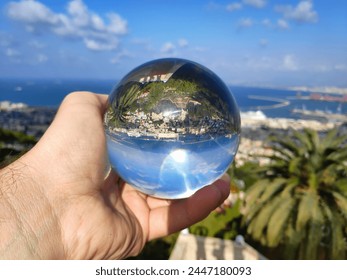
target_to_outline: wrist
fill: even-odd
[[[31,168],[19,159],[15,162],[1,170],[0,173],[0,259],[54,259],[63,258],[64,254],[61,244],[60,229],[58,219],[49,202],[37,181],[37,177]]]

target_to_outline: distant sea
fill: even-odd
[[[92,92],[109,94],[117,83],[117,81],[107,80],[50,80],[0,79],[0,101],[9,101],[15,103],[21,102],[31,106],[39,106],[58,107],[65,96],[72,91],[92,91]],[[293,91],[281,89],[260,88],[233,86],[229,86],[242,112],[255,111],[260,110],[268,117],[294,118],[295,119],[301,118],[300,115],[291,113],[293,109],[319,110],[328,113],[334,113],[347,114],[347,103],[330,102],[296,99],[297,91]],[[258,96],[279,99],[291,102],[287,106],[279,108],[267,108],[280,102],[276,101],[250,98],[252,96]],[[302,96],[310,93],[301,92]]]

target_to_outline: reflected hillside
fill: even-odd
[[[231,136],[232,134],[239,133],[240,128],[238,110],[228,88],[211,72],[195,64],[180,60],[160,60],[155,64],[146,64],[142,74],[141,69],[137,69],[122,80],[110,97],[110,105],[104,120],[110,132],[119,133],[124,133],[130,136],[162,138],[172,138],[176,139],[184,135],[198,135],[204,138],[211,138],[221,135]]]
[[[166,138],[177,137],[176,133],[189,134],[225,134],[231,127],[230,117],[224,112],[228,112],[225,104],[209,90],[201,87],[197,84],[189,81],[171,79],[166,82],[151,82],[144,85],[138,82],[134,82],[124,85],[119,91],[119,97],[115,99],[115,110],[110,107],[107,114],[108,118],[108,124],[117,131],[131,130],[138,129],[138,133],[144,130],[147,134],[166,133]]]

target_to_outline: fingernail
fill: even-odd
[[[215,182],[215,186],[218,188],[221,193],[221,197],[219,203],[219,205],[222,204],[229,195],[230,193],[230,177],[227,175],[223,175],[220,179]]]
[[[223,181],[228,183],[229,185],[230,183],[230,179],[231,181],[230,177],[228,173],[224,173],[220,179]]]
[[[223,188],[230,188],[230,177],[226,172],[220,179],[215,182],[215,183],[217,186],[221,186]]]

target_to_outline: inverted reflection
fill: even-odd
[[[105,127],[109,157],[112,166],[122,178],[143,192],[154,196],[166,198],[179,198],[186,197],[220,177],[227,169],[233,160],[239,144],[240,126],[240,115],[235,101],[231,93],[224,83],[211,71],[200,65],[190,61],[179,59],[162,59],[147,63],[135,69],[125,76],[110,94],[108,107],[105,116]]]

